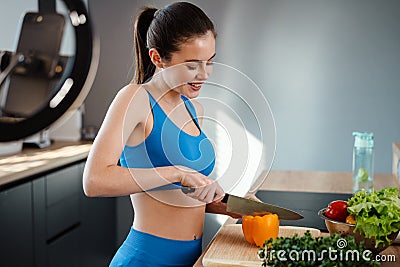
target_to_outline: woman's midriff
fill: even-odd
[[[201,237],[203,230],[203,225],[205,213],[205,205],[186,196],[179,190],[171,190],[167,191],[157,191],[145,193],[139,193],[131,195],[131,199],[134,210],[134,215],[133,228],[137,230],[157,236],[177,240],[192,240]]]

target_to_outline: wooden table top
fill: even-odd
[[[75,162],[86,159],[92,144],[89,142],[64,142],[58,141],[52,143],[50,146],[42,149],[36,148],[24,148],[20,153],[13,155],[0,157],[0,187],[10,183],[16,182],[19,180],[51,170]]]
[[[266,178],[258,190],[265,190],[309,192],[338,193],[352,193],[352,172],[337,172],[315,171],[271,171],[267,174],[266,170],[260,175],[266,177]],[[399,181],[391,174],[374,174],[374,189],[379,190],[385,187],[399,187]]]
[[[349,172],[336,172],[314,171],[273,171],[261,173],[260,178],[267,177],[261,185],[258,190],[271,190],[282,191],[305,192],[339,193],[352,193],[352,174]],[[375,174],[374,179],[374,189],[379,190],[385,187],[400,187],[399,181],[393,174]],[[382,263],[382,266],[399,266],[400,258],[400,244],[394,244],[380,254],[383,255],[394,255],[397,263],[391,262]],[[204,255],[212,243],[213,241],[210,243],[194,266],[199,267],[203,266],[202,261]],[[229,217],[225,224],[235,223],[237,221]],[[218,237],[219,231],[213,239],[214,240]]]

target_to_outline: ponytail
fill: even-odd
[[[146,82],[150,78],[151,78],[155,71],[155,66],[151,61],[150,57],[148,53],[147,40],[147,32],[152,21],[155,13],[158,10],[155,8],[147,7],[143,7],[141,11],[138,15],[135,22],[134,31],[134,46],[136,59],[135,68],[134,82],[138,84],[142,84]]]

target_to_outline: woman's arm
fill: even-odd
[[[139,124],[145,125],[147,118],[151,114],[151,110],[147,93],[140,85],[129,85],[120,91],[110,106],[102,125],[90,151],[88,157],[85,167],[83,177],[83,186],[86,195],[91,197],[100,196],[122,196],[137,193],[168,184],[179,182],[185,186],[196,188],[196,193],[187,195],[193,198],[208,203],[223,196],[223,190],[218,186],[213,181],[202,174],[185,167],[179,166],[171,166],[152,168],[126,168],[116,165],[126,143],[131,137],[132,133]]]
[[[148,115],[151,112],[148,97],[146,91],[139,85],[128,85],[119,92],[110,106],[97,136],[89,153],[83,176],[83,185],[86,196],[121,196],[144,191],[144,190],[171,183],[180,181],[179,172],[177,168],[172,166],[147,169],[130,169],[118,166],[117,163],[125,145],[133,130],[141,123],[145,123]]]

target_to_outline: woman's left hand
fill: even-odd
[[[253,194],[248,194],[250,195],[246,195],[245,198],[260,202],[263,202]]]

